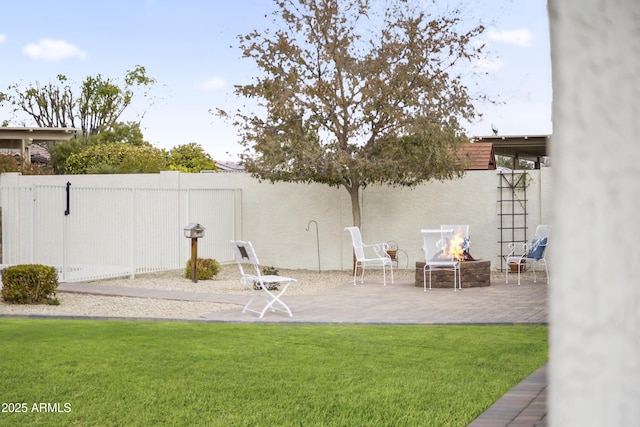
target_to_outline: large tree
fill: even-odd
[[[462,80],[460,63],[478,58],[483,47],[474,41],[485,29],[480,25],[463,31],[459,10],[449,10],[441,16],[433,16],[423,9],[424,1],[390,0],[384,2],[364,0],[275,0],[274,30],[256,31],[239,36],[239,44],[244,57],[252,59],[262,73],[250,84],[236,86],[236,95],[256,100],[259,106],[255,112],[239,110],[233,114],[219,109],[219,115],[229,118],[239,127],[245,150],[241,157],[246,169],[256,177],[273,181],[316,182],[345,187],[351,197],[354,225],[361,226],[360,190],[370,184],[413,186],[430,179],[450,179],[462,175],[454,150],[463,138],[462,122],[473,119],[476,113],[469,92]]]
[[[23,88],[17,83],[10,86],[6,93],[0,93],[0,100],[8,101],[14,106],[14,111],[26,113],[39,127],[67,127],[80,128],[84,139],[108,129],[114,125],[133,100],[138,90],[141,90],[141,96],[147,96],[146,90],[155,83],[154,79],[147,76],[145,67],[138,65],[132,70],[127,70],[121,83],[116,79],[99,75],[86,77],[77,88],[66,76],[61,74],[56,77],[57,81],[44,84],[37,82],[30,84]]]

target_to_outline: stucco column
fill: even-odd
[[[640,38],[640,2],[629,0],[549,0],[553,83],[553,208],[552,253],[554,269],[550,287],[550,354],[549,425],[554,427],[589,426],[640,426],[640,247],[637,242],[640,237]]]

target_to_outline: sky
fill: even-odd
[[[216,160],[235,162],[242,151],[236,131],[231,125],[209,112],[218,108],[232,111],[245,105],[247,101],[233,94],[234,85],[251,83],[258,71],[250,60],[241,58],[236,36],[268,26],[274,6],[272,0],[242,0],[228,1],[206,0],[98,0],[21,0],[2,3],[0,25],[0,91],[5,91],[9,85],[47,84],[56,82],[56,76],[62,74],[78,84],[88,76],[100,75],[122,82],[127,71],[141,65],[156,82],[150,92],[152,100],[139,99],[121,116],[121,121],[140,121],[144,138],[156,147],[168,149],[195,141]],[[492,136],[492,125],[500,135],[540,135],[552,133],[551,112],[552,91],[548,20],[545,0],[477,0],[466,6],[464,17],[470,27],[481,23],[487,28],[479,40],[486,45],[487,58],[469,66],[468,75],[470,85],[497,102],[476,104],[476,109],[484,116],[465,127],[469,136]],[[11,126],[35,126],[26,115],[12,116],[6,107],[0,109],[0,122],[9,118]]]

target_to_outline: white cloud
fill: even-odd
[[[59,61],[63,59],[70,58],[86,59],[86,53],[74,45],[62,40],[42,39],[36,43],[28,44],[23,50],[26,55],[32,59],[42,60],[50,62],[55,61]]]
[[[480,59],[473,64],[473,67],[476,72],[487,72],[494,71],[501,68],[504,64],[503,60],[497,59],[484,58]]]
[[[509,31],[502,31],[490,30],[488,36],[490,40],[526,47],[528,47],[534,37],[532,33],[527,29],[523,28]]]
[[[4,34],[0,34],[0,43],[2,43],[6,41],[7,40],[7,36]]]
[[[215,77],[208,80],[202,84],[202,87],[207,90],[216,90],[222,88],[226,86],[226,83],[224,79],[220,77]]]

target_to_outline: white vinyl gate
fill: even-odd
[[[134,275],[149,272],[184,268],[190,253],[190,239],[184,237],[183,230],[186,225],[193,222],[203,224],[206,236],[198,240],[198,258],[215,258],[220,262],[233,261],[233,255],[229,243],[238,236],[241,190],[217,189],[178,190],[174,189],[117,189],[37,185],[30,188],[19,187],[2,189],[2,243],[3,265],[42,264],[56,267],[63,282],[82,281]]]

